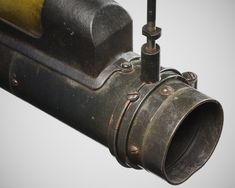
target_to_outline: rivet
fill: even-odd
[[[131,154],[134,155],[135,155],[139,154],[139,149],[135,146],[131,146],[130,149]]]
[[[184,78],[188,81],[193,81],[197,79],[197,75],[195,73],[191,72],[186,72],[182,74]]]
[[[20,84],[18,82],[14,77],[11,81],[11,85],[15,87],[16,87]]]
[[[172,95],[174,93],[174,89],[172,87],[168,86],[164,86],[163,88],[162,86],[161,92],[160,90],[161,95],[166,96]]]
[[[139,98],[139,93],[137,92],[133,92],[135,93],[129,93],[127,97],[127,98],[129,101],[134,102],[138,100]]]
[[[121,65],[122,70],[123,68],[123,72],[131,72],[133,68],[132,64],[129,62],[123,62]]]

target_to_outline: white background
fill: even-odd
[[[135,188],[145,187],[150,188],[168,188],[172,186],[156,176],[144,171],[138,171],[131,169],[126,169],[118,164],[106,148],[41,111],[6,92],[0,89],[0,188],[75,188],[82,187],[103,188],[107,187],[118,188],[122,187]],[[161,59],[162,66],[178,68],[181,72],[190,70],[196,72],[199,77],[199,89],[204,93],[220,101],[224,107],[225,117],[224,130],[218,146],[210,161],[198,172],[185,183],[178,188],[196,188],[200,187],[207,188],[235,188],[235,120],[234,84],[235,52],[235,0],[179,0],[175,1],[165,0],[159,0],[157,11],[158,24],[163,30],[163,35],[159,42],[162,48]],[[134,21],[134,50],[139,53],[141,45],[146,41],[141,34],[142,25],[146,23],[146,0],[117,0],[128,10]]]

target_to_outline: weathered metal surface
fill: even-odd
[[[141,50],[141,54],[142,64],[141,63],[142,68],[141,73],[141,77],[140,77],[142,81],[149,84],[158,82],[160,79],[160,46],[156,44],[156,40],[161,37],[161,29],[157,27],[156,26],[156,0],[148,0],[147,7],[147,24],[143,26],[142,30],[142,34],[147,37],[147,43],[142,46]]]
[[[97,77],[100,73],[116,56],[125,52],[132,51],[132,20],[127,12],[122,7],[112,0],[67,0],[46,0],[44,6],[42,14],[42,21],[44,29],[44,46],[50,46],[50,48],[45,49],[51,54],[56,57],[60,56],[59,58],[67,62],[71,66],[82,71],[92,77]]]
[[[198,81],[198,77],[195,73],[191,72],[186,72],[182,73],[182,75],[189,83],[192,87],[197,89]]]
[[[5,89],[43,110],[87,135],[100,142],[107,145],[106,137],[107,127],[114,107],[120,101],[114,100],[123,94],[127,90],[130,88],[130,84],[135,81],[131,77],[138,73],[134,69],[132,73],[124,73],[120,72],[113,75],[102,88],[96,91],[87,88],[75,81],[36,62],[16,52],[9,58],[12,60],[4,59],[0,62],[0,68],[1,72],[5,70],[6,65],[10,71],[5,75],[4,80],[7,80]],[[13,83],[17,81],[17,85]],[[125,86],[123,86],[123,82],[125,82]]]
[[[0,39],[1,43],[11,48],[21,52],[24,55],[51,69],[68,77],[73,80],[78,82],[88,88],[93,89],[91,90],[96,90],[102,87],[109,77],[116,72],[121,71],[126,71],[126,69],[122,67],[122,63],[130,63],[130,61],[134,59],[139,58],[139,55],[133,52],[127,52],[122,54],[118,54],[117,56],[113,58],[114,63],[104,68],[96,78],[94,78],[86,74],[82,71],[79,69],[72,67],[68,64],[58,59],[46,54],[42,51],[38,49],[36,49],[32,46],[27,43],[17,39],[10,36],[5,32],[0,31]],[[1,29],[1,24],[0,27]],[[34,53],[31,52],[33,51]]]
[[[183,182],[189,178],[192,174],[202,167],[212,154],[220,136],[223,122],[223,112],[220,104],[216,101],[199,92],[183,82],[178,80],[171,79],[164,83],[163,83],[152,92],[142,105],[142,106],[137,113],[128,136],[128,141],[127,148],[135,147],[138,148],[138,155],[134,154],[129,150],[127,150],[128,155],[128,160],[137,165],[162,177],[172,184],[178,184]],[[173,89],[170,95],[163,95],[161,91],[169,87]]]
[[[154,83],[160,80],[160,46],[159,46],[155,44],[154,50],[153,48],[152,51],[150,51],[146,50],[147,46],[147,44],[146,44],[142,46],[141,55],[142,62],[141,67],[142,65],[141,74],[141,79],[143,82],[150,83]]]
[[[9,76],[3,78],[9,82],[5,83],[5,89],[34,105],[108,147],[120,163],[124,166],[137,169],[144,168],[152,172],[161,176],[171,183],[176,184],[183,182],[204,164],[209,158],[219,138],[221,131],[223,116],[222,109],[219,103],[198,92],[192,88],[184,77],[170,69],[162,70],[161,76],[163,80],[155,84],[142,84],[139,79],[140,73],[140,61],[136,61],[132,63],[133,71],[128,73],[122,72],[118,72],[110,77],[103,87],[96,91],[88,89],[83,86],[79,83],[32,60],[23,56],[17,52],[11,53],[11,58],[7,57],[0,62],[0,73],[8,64]],[[187,128],[179,133],[183,141],[174,138],[181,126],[185,127],[184,118],[186,122],[190,121]],[[1,46],[1,52],[11,50]],[[187,158],[184,156],[191,152],[195,154]],[[167,166],[171,166],[176,163],[177,168],[173,166],[168,169]],[[198,131],[193,131],[198,125]],[[205,148],[200,145],[205,142]],[[205,133],[208,137],[206,141]],[[182,152],[178,154],[178,149]],[[192,133],[190,131],[192,125]],[[200,134],[195,132],[199,132],[200,127]]]
[[[132,20],[127,12],[115,2],[111,0],[90,0],[92,1],[80,0],[76,1],[72,0],[46,0],[43,5],[41,13],[41,19],[43,30],[40,40],[32,38],[0,22],[0,29],[3,34],[2,37],[4,41],[7,36],[11,39],[6,42],[13,48],[18,51],[19,50],[27,56],[33,55],[29,52],[33,49],[36,51],[32,58],[40,62],[50,62],[51,64],[56,60],[63,64],[65,72],[70,66],[70,70],[65,73],[68,74],[73,73],[72,69],[80,71],[92,78],[97,78],[102,71],[118,56],[126,52],[132,51]],[[21,46],[16,45],[18,42]]]
[[[140,79],[143,74],[143,62],[148,58],[140,59],[138,55],[129,51],[132,46],[132,39],[124,40],[131,37],[131,21],[128,14],[113,1],[96,0],[88,1],[81,0],[55,1],[46,1],[43,11],[43,22],[45,30],[42,37],[36,40],[0,22],[0,86],[10,92],[57,118],[77,130],[108,147],[110,151],[123,166],[138,169],[145,169],[163,178],[172,184],[178,184],[183,182],[204,165],[213,152],[221,134],[223,122],[223,111],[221,106],[216,100],[212,99],[196,90],[197,82],[197,76],[193,73],[189,72],[181,74],[178,70],[168,68],[158,68],[159,74],[159,80],[150,81],[149,76],[145,82]],[[127,19],[124,25],[115,26],[120,20],[115,20],[121,17],[110,16],[107,20],[107,14],[116,11]],[[90,34],[91,29],[102,30],[104,25],[112,29],[104,32],[104,36]],[[79,42],[70,43],[76,33],[81,33]],[[101,59],[91,58],[96,52],[98,56],[106,56]],[[113,46],[119,41],[119,50],[113,50]],[[61,44],[56,43],[64,36]],[[52,35],[57,28],[59,33]],[[113,31],[117,31],[121,35],[116,35]],[[159,60],[152,58],[152,63]],[[74,32],[70,39],[68,34]],[[75,14],[69,14],[70,9]],[[95,25],[90,27],[91,22]],[[83,56],[78,55],[84,52]],[[97,65],[98,69],[94,70]],[[88,45],[92,43],[92,47]],[[73,51],[69,51],[72,47]]]

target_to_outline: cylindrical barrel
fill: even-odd
[[[223,122],[223,113],[220,104],[215,100],[201,93],[178,80],[169,80],[158,87],[151,93],[137,113],[130,131],[128,141],[128,156],[130,161],[134,164],[142,167],[162,177],[172,184],[179,184],[188,179],[191,175],[205,164],[213,152],[220,136]],[[133,152],[130,148],[135,148]]]
[[[111,152],[123,166],[138,169],[143,168],[163,178],[171,184],[179,184],[183,182],[204,165],[214,151],[222,130],[223,120],[223,111],[219,102],[199,92],[196,88],[197,77],[192,78],[173,69],[160,69],[159,58],[160,47],[157,47],[153,53],[149,54],[143,50],[142,59],[136,58],[133,52],[129,52],[132,47],[131,31],[132,21],[126,11],[111,0],[106,1],[102,0],[67,0],[45,0],[42,18],[45,29],[42,38],[36,40],[13,29],[5,24],[0,23],[0,87],[30,103],[100,143],[109,148]],[[5,18],[1,11],[9,5],[0,0],[0,17]],[[16,25],[20,22],[15,19],[11,20],[8,16],[6,19]],[[160,37],[160,30],[155,33],[154,37]],[[24,24],[20,24],[21,29],[25,29]],[[18,20],[25,18],[20,14]]]
[[[202,166],[204,165],[211,155],[217,143],[221,133],[223,121],[223,112],[221,106],[217,101],[210,98],[191,87],[184,78],[175,71],[169,70],[163,70],[161,74],[162,77],[161,82],[153,84],[142,84],[139,79],[140,73],[140,62],[138,61],[132,64],[133,68],[133,72],[120,72],[112,75],[102,88],[96,91],[89,89],[59,73],[55,72],[40,64],[6,47],[0,45],[0,55],[5,54],[4,58],[0,62],[0,85],[7,90],[41,109],[108,147],[122,165],[135,168],[144,168],[162,177],[172,184],[178,184],[183,182]]]
[[[133,74],[115,74],[100,90],[94,91],[67,77],[62,73],[55,72],[37,62],[10,49],[4,46],[0,45],[0,56],[4,58],[0,62],[0,86],[48,113],[87,135],[101,143],[107,146],[107,141],[106,137],[109,122],[113,112],[114,108],[118,103],[121,96],[130,89],[133,81],[134,83]]]

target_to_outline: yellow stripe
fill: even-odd
[[[0,19],[9,24],[21,30],[22,31],[35,37],[39,37],[43,34],[42,33],[41,13],[44,2],[44,0],[0,0]]]

